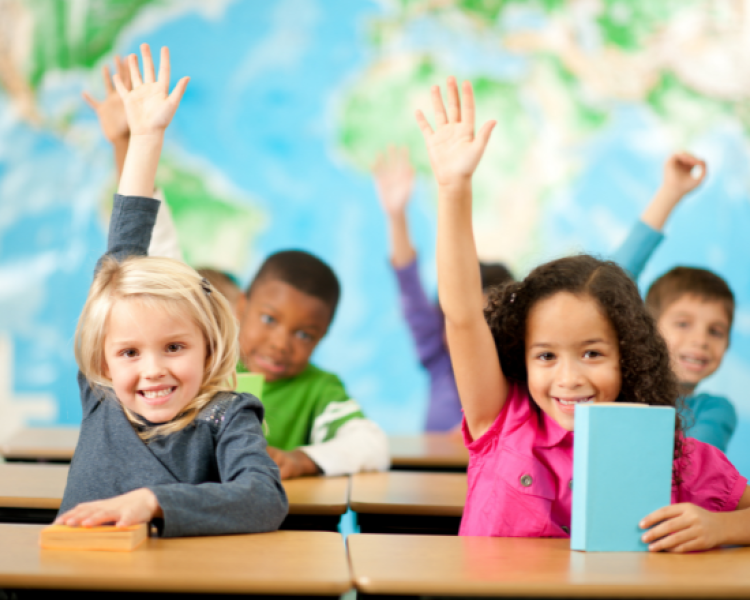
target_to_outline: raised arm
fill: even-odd
[[[447,83],[447,112],[438,85],[431,89],[436,125],[434,131],[421,111],[417,111],[416,116],[424,137],[433,171],[438,185],[438,224],[437,247],[438,287],[441,306],[445,315],[447,336],[457,385],[469,431],[474,439],[480,437],[496,419],[507,398],[508,384],[500,367],[493,338],[483,315],[484,303],[472,225],[472,192],[471,179],[487,144],[496,121],[486,122],[475,136],[474,96],[470,83],[463,82],[464,107],[462,107],[455,78],[451,77]]]
[[[118,181],[121,175],[129,143],[130,133],[123,103],[119,94],[114,88],[109,68],[105,65],[101,68],[105,90],[105,98],[100,101],[92,97],[88,92],[84,91],[82,95],[85,100],[96,113],[104,137],[109,141],[113,148]],[[130,73],[119,56],[115,56],[115,63],[116,71],[126,90],[131,90]]]
[[[149,197],[153,195],[156,173],[164,137],[165,130],[176,112],[189,80],[188,76],[181,78],[170,95],[169,90],[170,68],[169,53],[166,47],[162,47],[158,79],[156,78],[154,65],[148,44],[141,44],[141,50],[143,65],[143,78],[140,72],[136,55],[128,56],[128,64],[133,90],[128,90],[118,73],[114,78],[115,86],[123,101],[130,131],[130,141],[118,190],[121,195]]]
[[[413,190],[415,174],[410,162],[407,149],[390,147],[387,152],[379,156],[373,169],[373,175],[379,200],[387,221],[391,246],[391,261],[394,269],[401,269],[411,264],[416,259],[416,253],[411,241],[406,214],[406,209]]]

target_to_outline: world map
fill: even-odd
[[[80,2],[0,0],[0,372],[0,438],[21,425],[77,424],[81,417],[71,340],[96,261],[105,248],[108,212],[116,185],[112,153],[80,92],[102,97],[101,67],[147,43],[171,48],[173,80],[189,74],[191,83],[168,134],[158,179],[176,224],[186,262],[233,271],[246,284],[266,254],[284,248],[305,248],[332,264],[343,284],[343,299],[333,327],[313,357],[317,365],[338,373],[368,415],[393,434],[422,429],[428,385],[402,317],[388,253],[387,232],[369,171],[378,154],[390,145],[407,146],[420,178],[408,214],[426,288],[435,296],[435,190],[414,109],[429,109],[429,87],[451,75],[474,83],[480,122],[491,118],[499,121],[475,180],[475,233],[481,258],[506,261],[518,276],[547,259],[582,250],[607,256],[618,246],[659,185],[664,161],[675,150],[687,149],[708,161],[708,180],[677,208],[665,231],[666,238],[639,281],[642,289],[676,263],[710,268],[726,278],[736,295],[737,307],[730,349],[720,370],[701,389],[728,396],[739,410],[740,424],[728,455],[746,476],[750,470],[750,282],[746,242],[750,226],[750,1],[672,0],[278,0],[270,3],[221,0],[95,0]]]

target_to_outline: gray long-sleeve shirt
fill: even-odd
[[[155,494],[164,514],[163,521],[157,523],[163,537],[228,534],[276,530],[287,514],[288,504],[277,467],[266,452],[266,443],[262,432],[263,408],[257,398],[248,394],[220,393],[201,412],[194,422],[180,431],[145,442],[140,439],[112,391],[91,386],[83,376],[79,375],[83,415],[80,437],[71,466],[60,512],[65,512],[81,502],[105,499],[145,487]],[[116,196],[109,234],[108,254],[120,259],[129,256],[146,254],[159,203],[153,199]]]

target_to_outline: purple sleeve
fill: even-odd
[[[747,485],[747,479],[741,475],[721,451],[713,446],[691,438],[686,438],[683,447],[683,455],[676,463],[676,475],[682,481],[673,489],[672,502],[689,502],[707,510],[715,512],[735,511]]]
[[[447,350],[444,342],[444,319],[442,313],[436,305],[429,301],[420,282],[416,258],[412,263],[401,269],[395,269],[396,276],[400,292],[400,301],[404,315],[415,342],[420,362],[429,370],[431,362],[447,354]]]

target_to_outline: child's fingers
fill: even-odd
[[[170,69],[170,61],[169,52],[167,47],[161,47],[160,66],[159,70],[158,81],[166,86],[167,89],[169,89],[169,84],[171,72]]]
[[[143,83],[147,84],[155,82],[155,70],[149,45],[145,43],[140,46],[143,65]]]
[[[100,103],[91,96],[86,91],[82,91],[82,96],[88,105],[95,111],[97,111]]]
[[[463,101],[463,122],[470,127],[473,133],[475,125],[475,105],[472,86],[470,82],[464,81],[462,85]]]
[[[132,54],[127,58],[130,75],[133,90],[136,89],[142,85],[142,81],[139,69],[137,56],[134,54]]]
[[[695,535],[688,530],[681,530],[664,537],[649,545],[649,551],[654,551],[652,552],[667,550],[673,551],[678,547],[687,544],[695,539]]]
[[[436,85],[431,88],[431,97],[437,126],[445,125],[448,121],[439,86]]]
[[[102,66],[102,74],[107,95],[114,93],[114,89],[112,84],[110,71],[107,65]]]
[[[641,529],[649,529],[654,525],[661,522],[679,515],[683,512],[684,505],[677,504],[673,504],[661,508],[651,513],[642,519],[639,525]]]
[[[125,87],[129,90],[131,87],[131,83],[129,69],[127,69],[125,64],[123,60],[117,54],[115,57],[116,73],[119,74],[121,80]]]
[[[190,79],[189,77],[182,77],[178,82],[175,88],[169,96],[168,101],[174,106],[174,110],[176,110],[180,103]]]
[[[492,132],[496,124],[496,121],[492,120],[485,123],[477,134],[476,139],[479,143],[483,153],[487,145],[490,138]]]
[[[426,138],[434,134],[434,132],[432,128],[424,115],[421,110],[416,110],[415,115],[418,125],[424,136]]]
[[[119,73],[116,73],[113,78],[114,85],[117,92],[123,100],[130,90],[126,87]]]
[[[451,123],[456,123],[461,122],[461,109],[459,93],[455,77],[452,76],[448,78],[446,86],[447,90],[448,118]]]

